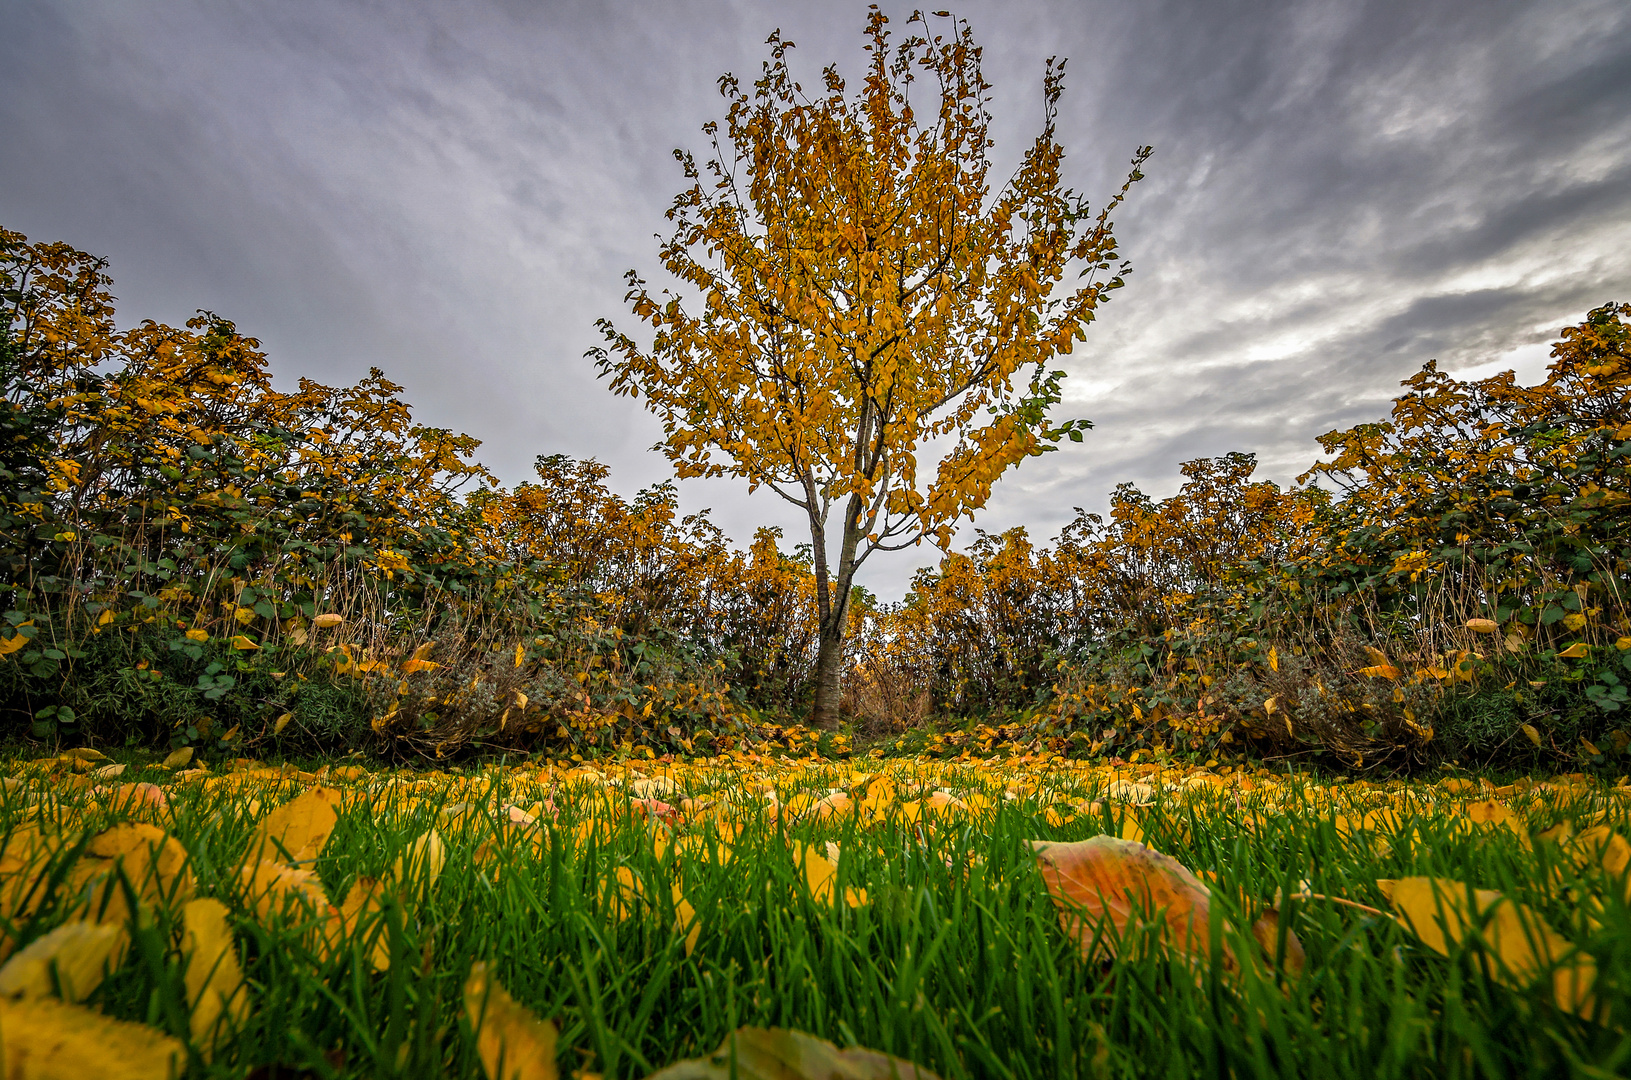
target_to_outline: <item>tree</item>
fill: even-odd
[[[727,120],[704,125],[714,150],[704,172],[686,151],[674,152],[689,183],[666,214],[675,229],[659,250],[664,267],[692,293],[654,296],[633,269],[627,274],[631,311],[656,331],[649,349],[600,319],[607,346],[590,350],[616,394],[639,397],[664,421],[663,449],[681,477],[731,475],[767,487],[806,513],[811,533],[820,631],[813,723],[836,725],[847,606],[855,573],[871,554],[931,541],[946,548],[957,520],[983,506],[1003,471],[1089,426],[1086,421],[1051,422],[1046,412],[1061,399],[1063,372],[1046,367],[1081,338],[1099,303],[1124,282],[1110,219],[1151,150],[1140,148],[1126,183],[1097,215],[1059,179],[1064,152],[1054,135],[1065,62],[1048,61],[1043,82],[1044,126],[1008,183],[995,191],[990,183],[989,90],[969,25],[953,18],[944,37],[918,12],[908,20],[922,29],[893,47],[884,17],[874,6],[868,22],[870,65],[860,92],[852,97],[834,66],[824,69],[822,94],[808,96],[787,68],[788,41],[770,36],[771,57],[749,93],[729,74],[720,79]],[[911,93],[917,81],[929,82],[932,111],[920,117]],[[841,507],[835,560],[826,535],[832,509]],[[1071,270],[1076,284],[1054,295]]]

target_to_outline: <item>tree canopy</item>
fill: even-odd
[[[750,89],[724,75],[725,122],[705,125],[713,153],[706,166],[676,150],[688,183],[667,212],[674,229],[659,251],[664,267],[681,285],[657,294],[631,269],[627,302],[655,334],[649,347],[601,319],[606,346],[591,351],[616,393],[639,397],[664,421],[663,449],[682,477],[733,476],[772,490],[805,513],[811,532],[823,640],[815,720],[835,722],[845,611],[854,574],[872,553],[931,541],[946,548],[958,520],[982,507],[1004,471],[1067,437],[1080,441],[1086,422],[1050,420],[1047,410],[1061,400],[1064,372],[1048,367],[1080,341],[1097,308],[1125,279],[1110,216],[1137,180],[1150,148],[1139,149],[1125,184],[1097,213],[1061,179],[1064,150],[1055,135],[1065,62],[1049,60],[1043,78],[1044,126],[1007,182],[993,185],[988,85],[969,24],[951,18],[943,35],[919,12],[907,21],[916,32],[893,44],[885,16],[873,7],[867,24],[869,66],[858,93],[829,65],[818,93],[808,94],[789,69],[790,41],[770,36],[771,57]],[[828,526],[834,508],[840,511],[838,552],[828,551]]]

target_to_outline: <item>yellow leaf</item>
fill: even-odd
[[[257,650],[261,647],[245,635],[239,634],[233,636],[230,640],[230,644],[234,650],[242,651]]]
[[[194,755],[194,747],[188,746],[177,749],[169,754],[162,763],[163,768],[173,770],[182,768],[190,763]]]
[[[1520,731],[1534,746],[1538,748],[1542,746],[1542,741],[1541,736],[1537,729],[1531,724],[1525,723],[1519,726]]]
[[[347,938],[352,938],[362,931],[365,918],[376,918],[382,909],[382,886],[380,882],[368,877],[359,877],[349,890],[338,912],[338,930]],[[373,929],[375,935],[370,960],[375,971],[387,971],[390,962],[389,937],[382,925]],[[341,942],[337,939],[331,943],[331,948],[337,947]]]
[[[1467,886],[1459,882],[1428,877],[1409,877],[1395,880],[1388,901],[1421,941],[1444,956],[1451,956],[1451,951],[1476,933],[1496,962],[1487,974],[1503,984],[1523,990],[1549,973],[1554,1000],[1561,1009],[1591,1018],[1596,1010],[1592,991],[1597,972],[1596,961],[1552,930],[1535,913],[1492,890],[1472,890],[1473,905],[1469,910]]]
[[[685,952],[688,957],[692,955],[700,934],[700,920],[691,904],[685,899],[680,885],[676,882],[672,887],[672,898],[676,914],[675,931],[685,934]]]
[[[190,1027],[192,1040],[207,1061],[211,1058],[216,1045],[240,1026],[248,1013],[248,996],[225,906],[215,899],[192,900],[183,908],[185,983],[191,1012]]]
[[[1272,647],[1270,648],[1268,660],[1271,671],[1278,673],[1279,668],[1277,649]]]
[[[326,919],[333,910],[314,871],[292,867],[265,858],[252,866],[244,866],[240,872],[240,882],[244,890],[246,905],[254,911],[262,922],[301,906]],[[294,911],[295,918],[299,918],[302,913]]]
[[[29,644],[33,639],[19,632],[8,638],[0,641],[0,656],[9,655],[22,649]],[[19,631],[22,626],[32,626],[34,621],[30,620],[21,624]]]
[[[101,984],[107,974],[119,966],[127,943],[125,924],[103,924],[75,921],[63,924],[13,955],[0,971],[0,997],[46,997],[59,987],[62,999],[72,1002],[83,1000]]]
[[[194,628],[186,631],[185,637],[196,642],[207,642],[210,636],[206,630]]]
[[[304,792],[289,802],[275,809],[259,822],[252,836],[248,850],[252,859],[286,859],[293,862],[305,862],[318,857],[337,823],[337,809],[344,797],[337,788],[318,786]]]
[[[391,877],[405,902],[423,898],[434,885],[445,865],[446,855],[443,842],[438,830],[432,829],[412,841],[393,865]]]
[[[1506,828],[1517,836],[1525,848],[1530,847],[1530,838],[1523,818],[1504,805],[1493,800],[1469,803],[1466,810],[1469,819],[1479,824]]]
[[[120,867],[143,905],[190,898],[193,880],[187,867],[188,853],[178,841],[147,822],[117,825],[93,837],[69,877],[75,891],[83,891],[89,900],[88,917],[97,922],[123,925],[131,915],[115,869]]]
[[[525,659],[525,647],[524,643],[517,643],[514,656],[514,665],[517,669],[523,666]]]
[[[801,843],[794,843],[793,848],[794,863],[800,866],[811,895],[818,903],[829,904],[834,902],[834,888],[838,867],[836,861]],[[844,895],[845,902],[851,907],[858,907],[869,902],[865,889],[846,887]]]
[[[182,1042],[146,1025],[112,1019],[83,1006],[42,998],[12,1001],[0,998],[0,1075],[19,1080],[65,1080],[94,1077],[98,1080],[169,1080],[180,1075],[187,1062]]]
[[[278,717],[275,722],[273,728],[273,734],[279,734],[286,728],[293,719],[293,715],[289,712],[285,712]]]
[[[326,613],[315,616],[312,621],[312,625],[317,628],[322,629],[334,627],[339,625],[344,621],[341,615],[334,613]]]
[[[402,666],[402,673],[409,674],[438,669],[441,665],[437,662],[416,658],[407,660]]]
[[[1484,618],[1474,618],[1466,620],[1465,627],[1473,632],[1483,634],[1493,634],[1499,629],[1499,625],[1495,620]]]
[[[478,1053],[488,1080],[556,1080],[558,1075],[555,1058],[558,1032],[553,1021],[540,1021],[530,1010],[516,1002],[490,974],[485,962],[476,962],[464,987],[464,1003],[471,1027],[476,1032]]]
[[[1356,670],[1356,674],[1376,678],[1383,678],[1391,680],[1398,680],[1402,675],[1401,670],[1390,664],[1380,664]],[[1438,677],[1447,677],[1448,673],[1443,673]]]
[[[1590,650],[1589,645],[1583,642],[1577,642],[1557,654],[1557,657],[1561,659],[1573,659],[1584,658],[1588,656]]]
[[[1617,650],[1624,651],[1631,650],[1631,636],[1622,636],[1616,640],[1615,646]]]
[[[113,608],[109,607],[103,609],[96,622],[97,627],[103,627],[113,622],[115,618]]]

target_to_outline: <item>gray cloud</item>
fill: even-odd
[[[667,476],[651,418],[606,393],[583,356],[598,316],[620,316],[623,269],[656,270],[654,234],[680,181],[669,150],[702,147],[699,125],[720,113],[716,76],[757,72],[772,27],[800,42],[796,60],[811,79],[826,61],[858,71],[865,4],[701,1],[674,3],[231,4],[114,0],[14,1],[0,9],[0,60],[10,76],[0,107],[0,224],[111,256],[123,317],[182,321],[196,306],[219,310],[265,341],[280,377],[350,381],[375,364],[405,386],[422,419],[483,437],[483,458],[510,482],[523,479],[535,454],[563,452],[606,460],[623,493]],[[1119,184],[1132,149],[1149,141],[1158,152],[1117,223],[1135,273],[1071,360],[1069,410],[1098,422],[1084,444],[1031,461],[1003,481],[979,525],[1051,535],[1078,504],[1101,510],[1114,483],[1127,479],[1160,496],[1176,489],[1180,460],[1238,449],[1257,451],[1266,475],[1287,482],[1316,457],[1315,434],[1381,415],[1399,381],[1433,356],[1454,371],[1508,362],[1535,377],[1552,334],[1600,302],[1631,297],[1631,13],[1619,2],[1168,3],[990,0],[960,7],[986,46],[1001,161],[1016,161],[1039,121],[1041,64],[1050,54],[1072,57],[1061,124],[1074,186],[1096,200]],[[797,524],[774,499],[725,482],[686,482],[685,508],[707,507],[739,542],[759,523]],[[868,586],[898,596],[914,560],[903,555],[868,567]]]

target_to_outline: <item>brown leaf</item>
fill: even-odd
[[[1191,959],[1204,959],[1209,952],[1212,893],[1206,884],[1181,863],[1140,843],[1103,835],[1073,843],[1031,842],[1066,935],[1078,941],[1085,959],[1092,959],[1096,932],[1108,921],[1109,933],[1099,937],[1097,944],[1114,957],[1128,931],[1159,917],[1161,939]],[[1268,906],[1250,930],[1269,958],[1275,955],[1279,941],[1279,910]],[[1285,930],[1284,968],[1292,974],[1299,974],[1305,962],[1304,950],[1294,932]],[[1228,940],[1223,945],[1225,965],[1234,970],[1238,965]],[[1242,899],[1242,911],[1251,906]]]
[[[1209,945],[1210,892],[1204,883],[1178,861],[1135,842],[1103,835],[1072,843],[1030,841],[1038,859],[1046,885],[1059,910],[1065,934],[1079,941],[1085,958],[1091,958],[1096,931],[1107,918],[1112,932],[1099,941],[1112,956],[1130,927],[1159,915],[1165,921],[1161,937],[1192,958],[1206,955]]]
[[[647,1080],[898,1080],[940,1080],[935,1074],[908,1061],[857,1046],[841,1051],[833,1044],[801,1031],[744,1027],[737,1030],[709,1057],[678,1062],[651,1075]]]

